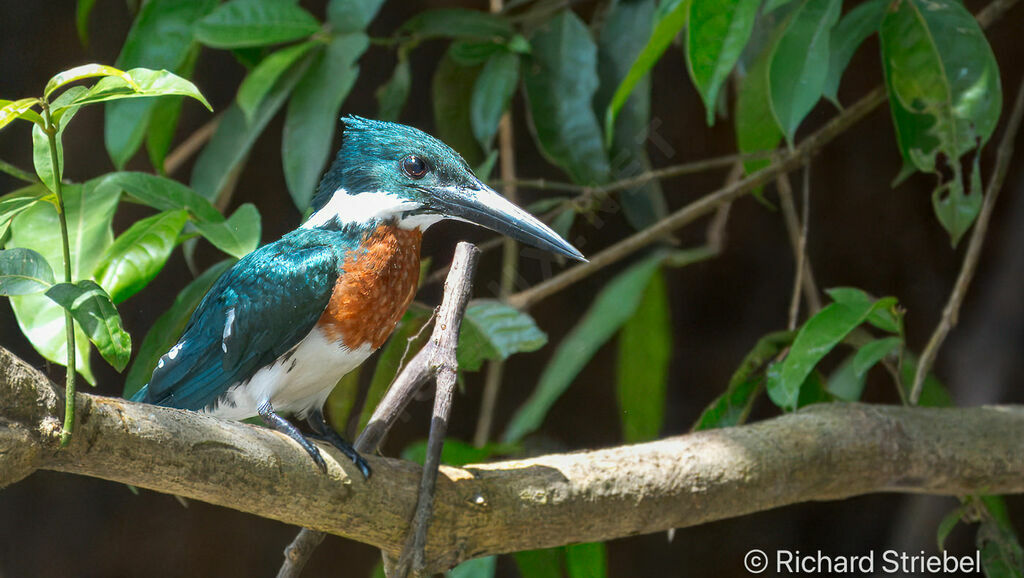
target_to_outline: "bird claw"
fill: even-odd
[[[365,459],[342,437],[332,430],[327,430],[322,434],[310,436],[309,437],[328,443],[336,448],[352,461],[359,470],[364,479],[368,479],[371,475],[372,471]]]

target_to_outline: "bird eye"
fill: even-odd
[[[414,179],[420,179],[424,177],[428,170],[426,162],[421,158],[415,155],[410,155],[402,159],[401,166],[406,175]]]

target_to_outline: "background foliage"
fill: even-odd
[[[63,364],[66,352],[61,306],[80,313],[83,295],[100,296],[79,319],[78,370],[87,381],[115,394],[122,379],[90,363],[90,340],[117,370],[126,367],[129,333],[136,336],[123,393],[140,388],[215,277],[240,256],[296,225],[338,140],[338,117],[343,111],[417,124],[449,142],[487,179],[499,161],[498,127],[503,112],[512,111],[518,171],[547,179],[517,193],[522,201],[591,255],[722,184],[716,173],[666,181],[641,178],[652,169],[739,151],[747,175],[772,163],[765,152],[792,147],[881,81],[888,99],[889,119],[877,114],[814,161],[807,251],[827,303],[818,311],[809,299],[786,331],[794,255],[784,234],[785,184],[756,192],[759,203],[742,200],[707,233],[688,231],[522,313],[502,303],[485,265],[459,350],[467,393],[459,401],[444,460],[456,464],[508,455],[647,440],[693,428],[721,427],[813,403],[867,400],[899,403],[907,398],[917,359],[960,261],[956,248],[980,212],[991,138],[1001,117],[1003,90],[1021,76],[1010,36],[1021,10],[1010,11],[988,38],[971,14],[978,6],[947,0],[787,0],[615,0],[604,2],[510,1],[498,15],[475,3],[279,0],[80,2],[76,13],[46,15],[20,5],[4,21],[25,23],[23,35],[5,35],[4,55],[42,37],[47,57],[3,64],[18,81],[1,85],[2,159],[35,168],[36,176],[11,167],[0,204],[0,291],[12,296],[13,321],[43,359]],[[856,506],[833,505],[835,541],[799,530],[823,514],[797,508],[759,516],[711,560],[695,546],[738,530],[724,521],[669,545],[655,537],[529,553],[459,569],[467,575],[626,575],[645,567],[737,569],[747,548],[768,546],[759,528],[791,528],[777,547],[849,551],[901,544],[906,550],[930,549],[962,518],[981,521],[977,537],[994,575],[1019,569],[1020,549],[999,498],[965,498],[964,505],[873,497],[857,500],[886,513],[886,524],[858,522]],[[73,285],[53,285],[63,266],[52,196],[63,162],[55,170],[23,97],[41,93],[49,74],[89,60],[117,66],[66,90],[63,159]],[[373,365],[350,377],[329,401],[338,429],[365,422],[428,313],[415,306]],[[507,360],[508,369],[496,420],[503,428],[487,444],[470,444],[485,360]],[[142,67],[190,79],[215,106],[213,115],[134,72]],[[1009,374],[1023,321],[1012,315],[997,347],[983,331],[972,337]],[[199,506],[187,513],[167,507],[155,535],[180,537],[183,516],[218,517],[227,528],[257,523]],[[999,312],[998,297],[1021,278],[1000,276],[995,265],[973,311],[983,322]],[[560,265],[523,249],[514,290],[522,290],[557,271]],[[388,449],[413,459],[422,454],[422,407]],[[442,225],[425,247],[439,265],[447,262],[451,236],[486,237],[477,232]],[[121,69],[150,97],[116,100],[69,123],[78,109],[128,85]],[[109,507],[132,520],[159,497],[132,498],[107,489]],[[289,533],[277,527],[261,538],[273,546],[252,568],[274,567]],[[952,404],[947,387],[933,377],[926,380],[922,403]],[[998,389],[999,375],[946,372],[953,390],[986,377]],[[139,534],[126,526],[124,569],[146,567],[129,535]],[[206,570],[202,538],[181,555]],[[960,401],[1006,401],[1014,396],[995,389]],[[6,331],[4,345],[31,356],[16,331]],[[246,562],[234,560],[217,573],[248,575]],[[432,303],[439,289],[427,282],[419,298]],[[972,534],[956,529],[963,550]]]

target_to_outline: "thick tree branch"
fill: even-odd
[[[428,569],[439,570],[473,556],[600,540],[693,525],[804,501],[839,499],[870,492],[897,491],[948,494],[1024,492],[1024,406],[941,409],[830,403],[748,426],[701,432],[645,444],[441,470],[427,551]],[[0,354],[0,487],[41,469],[88,475],[188,497],[359,540],[399,555],[416,502],[421,468],[416,464],[368,455],[375,476],[364,482],[346,459],[325,446],[329,475],[322,475],[292,441],[271,430],[188,412],[79,393],[80,430],[68,448],[59,448],[61,398],[52,383],[4,349]]]

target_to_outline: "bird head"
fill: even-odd
[[[478,179],[460,155],[439,140],[417,129],[399,124],[349,116],[342,119],[345,125],[341,147],[330,169],[325,175],[312,202],[312,214],[303,227],[336,227],[371,225],[375,223],[394,222],[401,228],[425,228],[443,219],[461,220],[485,227],[527,244],[583,261],[581,253],[535,217],[507,200]]]

